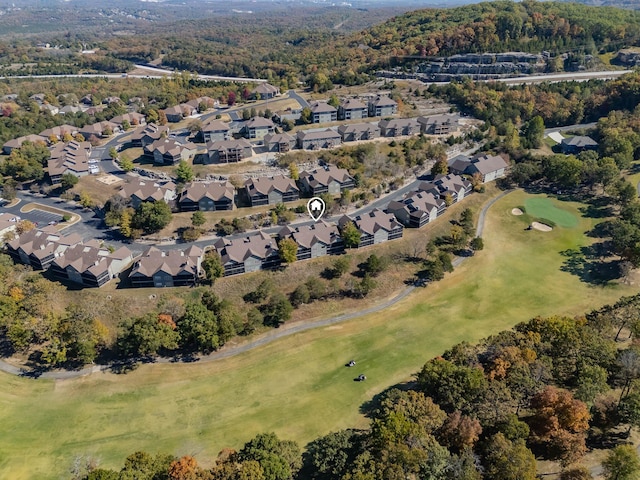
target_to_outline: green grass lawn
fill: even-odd
[[[558,206],[558,202],[544,196],[529,196],[524,203],[527,214],[536,218],[550,220],[556,226],[567,228],[575,228],[578,224],[578,216],[567,209]]]
[[[64,477],[76,455],[94,458],[105,467],[121,467],[125,456],[137,450],[195,455],[201,463],[210,464],[222,447],[238,448],[258,432],[275,431],[279,436],[304,443],[319,435],[347,427],[365,427],[368,423],[358,410],[363,403],[386,388],[409,379],[429,359],[462,340],[474,341],[537,315],[577,314],[612,301],[636,289],[615,285],[594,287],[559,269],[565,259],[559,252],[591,243],[585,234],[596,221],[579,216],[579,204],[549,200],[551,206],[576,217],[576,227],[555,229],[548,233],[524,230],[527,221],[510,213],[513,207],[547,197],[516,191],[499,200],[489,212],[485,228],[485,248],[438,284],[419,290],[388,310],[338,325],[297,334],[236,357],[209,363],[146,365],[127,375],[100,374],[69,381],[33,381],[0,373],[0,476],[13,479],[56,479]],[[367,382],[354,382],[352,378],[361,373],[367,374]],[[344,363],[353,358],[358,362],[355,368],[344,368]]]

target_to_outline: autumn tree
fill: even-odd
[[[279,254],[282,261],[289,264],[295,262],[297,258],[298,245],[294,239],[288,238],[283,238],[278,244]]]
[[[341,227],[341,236],[344,242],[346,248],[355,248],[359,245],[361,237],[361,233],[352,221],[349,221]]]
[[[16,223],[16,232],[19,236],[27,232],[36,228],[36,225],[32,222],[28,220],[21,220]]]
[[[449,169],[448,164],[446,159],[442,159],[444,160],[439,160],[435,162],[431,169],[431,175],[435,177],[435,176],[440,175],[446,175],[449,173]]]
[[[438,437],[444,445],[456,452],[461,452],[466,448],[473,448],[475,444],[478,440],[482,432],[482,428],[478,420],[465,415],[462,415],[460,411],[453,411],[447,418],[439,432]]]
[[[586,404],[574,398],[571,392],[548,385],[544,390],[533,397],[531,401],[531,407],[534,411],[530,423],[534,438],[539,442],[548,446],[552,453],[563,462],[570,463],[583,456],[586,451],[585,439],[589,424],[590,415]]]
[[[197,480],[199,477],[198,472],[199,468],[196,459],[189,455],[185,455],[179,459],[172,462],[171,463],[168,470],[169,480]]]

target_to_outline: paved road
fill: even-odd
[[[505,83],[510,85],[519,84],[550,82],[550,83],[565,81],[586,81],[594,79],[599,79],[606,80],[613,79],[626,74],[633,72],[633,70],[618,70],[614,71],[582,72],[561,73],[527,76],[508,78],[504,78],[488,81],[495,81]]]
[[[266,333],[251,341],[244,344],[224,347],[219,351],[209,355],[198,357],[199,362],[210,362],[231,357],[268,344],[285,337],[308,330],[327,326],[343,322],[381,311],[399,302],[415,290],[416,286],[412,285],[407,287],[393,297],[366,309],[356,312],[326,318],[311,322],[290,324]],[[10,374],[16,375],[59,380],[70,379],[110,370],[110,366],[96,365],[73,371],[52,371],[44,372],[39,375],[35,372],[16,367],[0,359],[0,370]],[[481,236],[484,230],[484,225],[487,211],[500,199],[511,192],[503,192],[485,205],[479,215],[476,236]],[[175,358],[158,358],[155,363],[175,363]],[[458,256],[453,262],[454,266],[458,266],[467,258]]]
[[[137,65],[134,67],[150,71],[150,74],[137,75],[124,73],[112,74],[105,73],[101,74],[54,74],[32,75],[0,76],[0,80],[9,79],[51,78],[97,78],[120,79],[125,80],[129,78],[150,79],[160,79],[178,72],[142,65]],[[199,80],[216,82],[223,81],[242,83],[264,83],[268,80],[255,78],[218,76],[214,75],[205,75],[195,74]]]
[[[550,133],[567,131],[574,130],[592,129],[597,127],[597,122],[590,122],[592,123],[577,124],[559,127],[547,128],[544,132],[545,136]]]

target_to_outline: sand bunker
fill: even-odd
[[[514,215],[518,216],[523,215],[523,211],[521,209],[517,208],[513,208],[511,212],[512,215]]]
[[[534,229],[545,232],[549,232],[552,231],[552,227],[549,226],[545,224],[538,222],[533,222],[531,225]]]

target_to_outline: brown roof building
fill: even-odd
[[[312,123],[322,123],[329,122],[337,120],[337,109],[331,105],[325,102],[314,102],[310,107],[312,115]]]
[[[394,214],[399,221],[403,223],[406,227],[419,228],[435,220],[438,216],[444,212],[446,208],[446,204],[444,200],[430,192],[415,191],[410,193],[401,201],[391,201],[387,207],[387,212]]]
[[[51,157],[48,161],[48,171],[52,184],[60,183],[64,174],[71,174],[77,177],[87,176],[90,173],[98,173],[99,169],[96,164],[90,164],[90,158],[91,146],[90,142],[80,142],[72,141],[67,144],[61,143],[55,144],[51,149]]]
[[[176,198],[176,185],[172,182],[160,183],[149,180],[144,180],[134,179],[122,187],[119,193],[122,197],[130,200],[132,207],[137,208],[143,201],[148,201],[152,202],[159,201],[164,201],[168,203]]]
[[[323,221],[319,221],[311,225],[297,227],[285,226],[279,231],[278,236],[280,239],[287,238],[293,239],[298,245],[297,256],[297,260],[302,260],[320,257],[325,255],[341,253],[344,249],[344,243],[336,225],[327,223]]]
[[[375,209],[367,213],[351,218],[347,216],[343,216],[339,221],[340,228],[343,228],[345,224],[352,221],[361,233],[361,236],[358,248],[364,247],[385,242],[391,240],[401,238],[403,234],[403,226],[397,220],[393,214],[384,212],[378,209]]]
[[[161,251],[155,247],[151,247],[143,253],[141,257],[135,262],[129,277],[132,287],[159,287],[190,286],[195,284],[200,274],[200,268],[203,254],[203,250],[196,246],[192,246],[185,250],[177,250]]]
[[[197,151],[197,147],[195,144],[188,142],[183,144],[171,138],[161,138],[146,146],[145,145],[144,150],[147,155],[152,156],[156,165],[174,165],[182,161],[186,161],[194,156]]]
[[[161,126],[154,123],[150,123],[146,125],[138,127],[131,136],[131,142],[133,147],[145,147],[162,138],[168,136],[169,132],[169,126]]]
[[[33,229],[24,233],[7,243],[7,251],[14,261],[28,265],[37,270],[46,270],[57,255],[71,246],[81,242],[82,238],[77,234],[73,234],[66,236],[61,235],[54,226],[48,226],[41,229]]]
[[[299,190],[294,180],[281,174],[273,177],[262,177],[250,179],[245,182],[245,189],[250,202],[251,206],[268,205],[273,205],[298,200],[299,198]]]
[[[237,162],[250,157],[253,155],[253,149],[251,144],[245,139],[230,139],[228,140],[218,140],[207,143],[206,147],[209,154],[208,156],[209,162],[216,163],[222,163]]]
[[[224,276],[227,276],[257,271],[263,269],[275,268],[280,265],[280,257],[275,240],[263,232],[241,238],[232,239],[222,238],[217,241],[214,246],[221,258],[222,265],[224,266]]]
[[[133,259],[133,255],[129,249],[122,247],[113,253],[101,246],[99,241],[93,240],[86,243],[74,245],[56,255],[50,266],[50,270],[56,279],[65,282],[72,282],[87,287],[100,287],[119,274]]]
[[[235,189],[230,182],[201,181],[186,183],[178,201],[179,206],[181,211],[196,211],[194,210],[207,211],[232,210],[234,205]]]
[[[299,178],[299,182],[303,191],[309,195],[314,196],[326,193],[333,195],[338,195],[344,190],[350,189],[355,187],[355,179],[350,175],[346,169],[341,169],[333,165],[325,165],[317,168],[311,171],[305,171],[300,174]]]
[[[254,98],[264,100],[270,99],[280,95],[280,91],[279,88],[274,86],[267,83],[261,83],[251,92]]]
[[[24,142],[28,141],[35,144],[37,143],[41,143],[46,145],[48,139],[40,135],[33,134],[25,136],[20,137],[7,141],[3,146],[3,152],[8,155],[10,154],[12,150],[16,148],[20,148]]]

